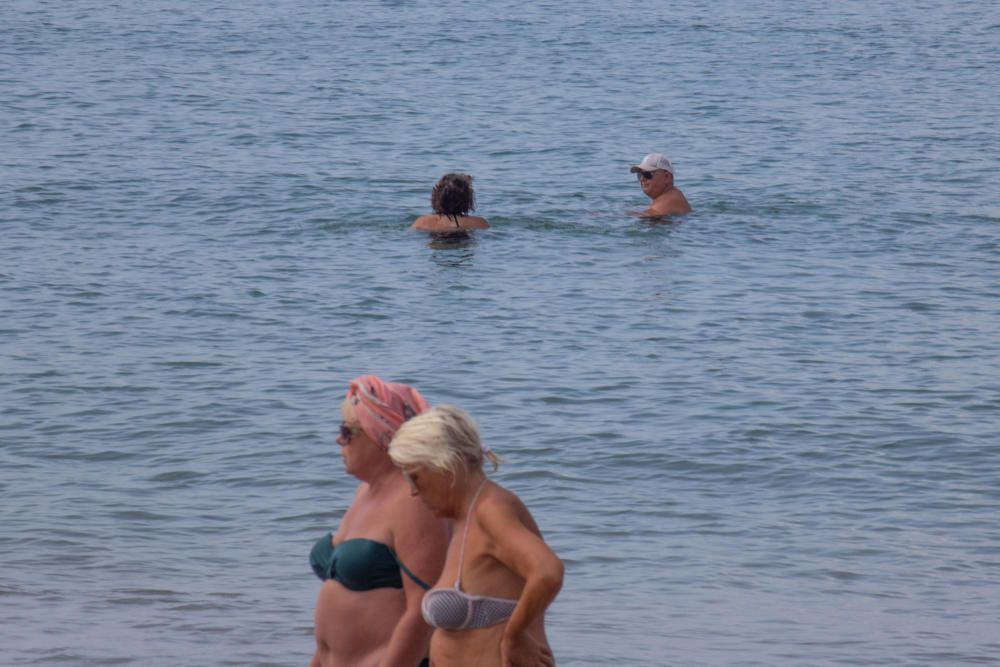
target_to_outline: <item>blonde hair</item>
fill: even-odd
[[[389,456],[397,466],[424,466],[443,471],[455,472],[459,467],[482,468],[487,458],[496,470],[500,460],[497,455],[482,445],[476,423],[463,409],[453,406],[443,405],[434,407],[427,411],[410,419],[402,425],[389,445]]]
[[[355,406],[355,402],[349,398],[345,398],[342,402],[340,408],[341,417],[342,421],[347,422],[357,421],[357,412]]]

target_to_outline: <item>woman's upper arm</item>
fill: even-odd
[[[443,567],[448,544],[449,532],[446,524],[420,504],[418,508],[408,507],[398,514],[399,519],[394,537],[394,544],[397,556],[405,567],[429,586],[434,586]],[[411,592],[415,594],[418,605],[424,589],[417,584],[404,571],[403,578],[408,605],[410,605]],[[407,498],[410,503],[420,503],[414,498]]]
[[[561,578],[563,569],[561,561],[538,533],[525,523],[514,504],[497,499],[483,504],[477,518],[484,531],[494,545],[494,556],[513,571],[526,580],[534,576],[542,575]]]

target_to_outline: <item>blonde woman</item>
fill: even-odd
[[[488,479],[483,467],[486,458],[496,467],[498,458],[490,452],[484,452],[475,423],[463,410],[439,405],[402,425],[390,444],[389,455],[411,484],[412,490],[434,514],[453,521],[454,527],[442,574],[435,587],[426,593],[422,602],[422,617],[436,628],[431,640],[430,655],[432,667],[554,667],[555,661],[545,633],[544,612],[560,590],[563,579],[563,564],[546,544],[531,514],[516,495]]]

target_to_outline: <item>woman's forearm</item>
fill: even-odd
[[[406,612],[397,624],[391,636],[385,652],[380,662],[380,667],[395,667],[411,665],[416,667],[425,656],[431,630],[423,620],[418,608],[415,613],[411,611]]]
[[[564,566],[560,560],[552,554],[551,559],[532,576],[527,579],[517,605],[507,624],[505,635],[517,636],[525,631],[535,619],[540,616],[554,599],[562,587]]]

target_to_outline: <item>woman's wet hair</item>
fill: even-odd
[[[397,466],[421,466],[454,473],[459,467],[474,469],[481,468],[488,459],[495,470],[499,464],[499,456],[482,446],[476,423],[463,409],[453,406],[442,405],[434,407],[404,423],[397,432],[389,447],[389,455]]]
[[[458,217],[467,215],[469,211],[475,210],[475,201],[471,175],[459,173],[450,173],[443,176],[433,187],[431,195],[431,202],[432,210],[437,214],[453,218],[457,221]]]

